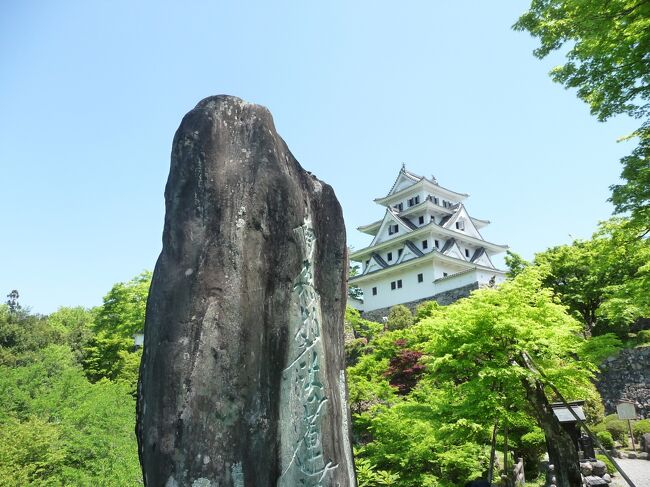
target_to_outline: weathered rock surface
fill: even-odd
[[[170,174],[165,192],[166,212],[162,251],[155,268],[147,309],[144,351],[138,395],[138,442],[146,486],[254,487],[275,486],[356,486],[349,437],[349,423],[344,372],[343,325],[346,261],[345,233],[341,210],[332,189],[302,169],[276,131],[269,110],[233,97],[219,96],[205,99],[185,116],[174,138]]]
[[[599,461],[591,462],[592,468],[592,473],[593,475],[602,477],[604,474],[608,473],[606,464],[604,462],[597,460]]]
[[[616,413],[616,405],[622,401],[632,401],[635,405],[637,414],[644,418],[650,418],[650,347],[622,350],[618,355],[610,357],[601,364],[599,378],[596,384],[598,390],[602,396],[606,414]]]
[[[600,477],[596,476],[588,476],[584,478],[584,482],[587,487],[595,486],[608,485],[607,481]]]

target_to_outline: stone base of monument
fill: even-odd
[[[581,471],[583,478],[583,482],[585,486],[609,485],[613,480],[607,470],[607,466],[604,462],[597,460],[587,460],[580,463]]]

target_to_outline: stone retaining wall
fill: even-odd
[[[413,312],[415,312],[416,308],[421,304],[428,301],[435,301],[442,305],[448,305],[464,297],[468,297],[473,290],[479,289],[479,282],[475,282],[464,286],[437,294],[433,296],[405,303],[402,304],[406,306]],[[362,313],[362,318],[380,323],[383,322],[383,318],[388,316],[391,307],[386,307]]]
[[[618,355],[607,358],[600,366],[600,373],[596,385],[602,397],[606,414],[616,413],[616,405],[623,400],[631,401],[635,403],[638,414],[645,418],[650,418],[650,347],[623,350]]]

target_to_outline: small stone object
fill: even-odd
[[[637,453],[633,452],[628,452],[627,454],[627,458],[632,459],[637,459]]]
[[[602,478],[598,476],[593,475],[591,476],[586,476],[584,480],[585,484],[587,487],[604,485],[608,485],[607,481]]]
[[[170,173],[165,192],[166,210],[162,251],[156,265],[147,305],[144,346],[137,403],[137,431],[140,458],[146,487],[295,487],[355,487],[344,369],[343,319],[346,299],[346,242],[342,211],[331,187],[304,171],[276,131],[271,114],[266,108],[227,95],[204,99],[184,117],[173,141]]]
[[[646,452],[650,453],[650,433],[646,433],[642,435],[641,442],[641,448]]]
[[[648,460],[650,456],[650,454],[646,452],[640,452],[642,453],[638,453],[637,456],[639,459]]]
[[[592,473],[593,468],[590,462],[584,462],[580,464],[580,466],[582,475],[587,476],[591,475]]]
[[[610,475],[608,474],[606,474],[602,476],[602,479],[606,481],[607,483],[611,483],[612,481],[612,479]]]
[[[605,463],[601,461],[597,460],[599,461],[591,462],[592,468],[592,472],[593,476],[596,476],[601,477],[605,474],[607,473],[607,467]]]

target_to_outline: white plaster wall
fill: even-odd
[[[447,275],[451,275],[460,272],[466,268],[458,266],[451,265],[446,263],[437,263],[434,268],[434,279],[439,279],[445,277],[443,273],[447,273]]]
[[[386,307],[432,296],[434,293],[434,287],[432,283],[434,277],[433,266],[429,263],[423,263],[422,265],[412,267],[400,273],[396,273],[386,277],[381,277],[376,280],[365,283],[361,285],[364,295],[364,311],[371,311],[375,309]],[[391,290],[390,282],[402,279],[403,288],[399,289]],[[418,283],[417,276],[421,272],[423,275],[423,282]],[[376,286],[379,293],[375,296],[372,295],[372,288]]]
[[[347,299],[347,305],[355,309],[362,311],[364,310],[364,302],[358,299],[354,298],[352,298],[348,296]]]
[[[477,282],[477,271],[471,271],[464,273],[449,277],[435,283],[434,286],[434,293],[436,294],[458,288],[472,283]]]
[[[396,186],[394,190],[394,193],[398,192],[416,183],[413,181],[407,178],[402,178],[402,182],[401,180]]]

